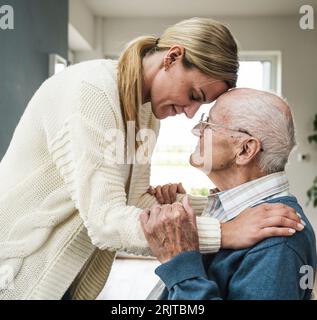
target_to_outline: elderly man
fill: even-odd
[[[185,197],[183,204],[157,206],[142,213],[141,221],[145,235],[153,252],[162,263],[155,271],[166,286],[160,296],[161,299],[310,299],[314,274],[312,272],[304,282],[303,278],[308,270],[316,270],[316,252],[314,231],[295,197],[290,194],[288,182],[284,170],[289,155],[295,144],[293,120],[289,107],[282,99],[270,93],[249,89],[233,89],[219,98],[206,119],[202,119],[194,129],[194,134],[199,137],[199,142],[195,151],[190,158],[191,165],[202,170],[217,187],[209,196],[209,202],[203,213],[217,218],[222,222],[230,223],[246,208],[256,206],[261,203],[278,203],[282,206],[289,206],[295,209],[301,217],[302,232],[297,232],[293,237],[271,237],[247,249],[239,250],[221,250],[215,255],[202,255],[198,249],[198,238],[194,212]],[[179,218],[175,220],[175,211]],[[296,231],[290,228],[290,234]]]

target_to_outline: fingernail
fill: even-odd
[[[297,228],[300,230],[298,231],[302,231],[304,229],[304,225],[298,223],[297,226]]]
[[[297,231],[294,229],[289,229],[289,233],[292,234],[293,234]]]
[[[296,213],[301,219],[302,217],[299,213]]]
[[[306,224],[301,218],[301,224],[305,226],[306,226]]]

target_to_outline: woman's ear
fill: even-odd
[[[183,46],[177,45],[173,45],[168,51],[165,57],[164,58],[164,66],[166,71],[175,61],[182,61],[182,58],[183,60],[185,50]]]
[[[257,139],[251,136],[248,140],[244,141],[240,148],[240,150],[237,155],[236,160],[237,165],[244,166],[251,162],[251,161],[255,159],[255,158],[261,150],[261,142]]]

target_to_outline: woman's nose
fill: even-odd
[[[186,115],[189,119],[192,119],[195,115],[196,113],[199,109],[201,105],[200,103],[197,103],[193,104],[184,108],[184,111]]]

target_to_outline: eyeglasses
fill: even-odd
[[[212,129],[222,128],[231,131],[238,132],[246,134],[252,137],[253,137],[247,130],[241,129],[236,129],[221,125],[222,124],[218,124],[211,121],[210,120],[209,116],[208,116],[204,113],[203,113],[199,122],[199,129],[202,131],[200,132],[204,131],[207,126],[208,126]]]
[[[229,127],[221,125],[222,124],[213,123],[205,113],[204,112],[201,116],[201,118],[198,124],[200,132],[200,134],[203,134],[204,130],[207,128],[205,127],[209,127],[213,130],[221,128],[227,130],[235,132],[237,132],[248,135],[248,136],[256,138],[250,133],[247,130],[243,129],[240,128],[236,129]],[[260,151],[263,151],[263,148],[261,147]],[[257,139],[260,141],[258,138]]]

